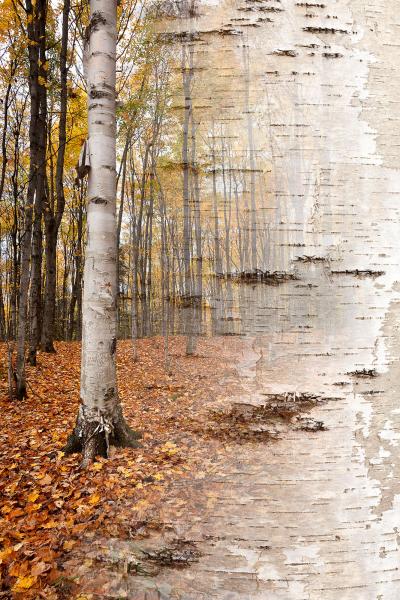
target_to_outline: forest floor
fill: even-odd
[[[21,403],[9,401],[7,391],[7,362],[5,345],[1,349],[1,373],[0,404],[3,417],[0,435],[0,540],[1,598],[79,598],[80,581],[90,570],[90,561],[81,569],[77,578],[69,566],[68,573],[63,566],[72,550],[78,556],[81,543],[103,535],[127,539],[159,527],[157,518],[165,493],[172,481],[193,477],[203,478],[206,472],[212,470],[223,440],[233,435],[230,428],[221,428],[217,420],[209,422],[202,407],[226,392],[226,377],[232,369],[232,358],[240,349],[241,341],[232,339],[227,351],[226,338],[201,339],[195,356],[186,357],[183,337],[170,340],[170,372],[165,369],[163,339],[153,338],[138,341],[138,361],[133,363],[130,342],[120,341],[118,348],[118,369],[119,391],[128,423],[143,433],[142,447],[137,450],[115,450],[111,460],[100,459],[87,471],[79,469],[80,455],[65,456],[62,451],[68,434],[73,427],[79,399],[80,347],[79,343],[57,343],[57,355],[39,353],[37,368],[28,367],[29,398]]]
[[[30,394],[26,402],[10,402],[7,397],[5,350],[3,346],[1,405],[3,420],[0,435],[0,562],[1,576],[0,599],[95,600],[355,600],[399,598],[399,564],[400,540],[398,522],[400,491],[398,472],[400,429],[398,394],[400,343],[400,303],[392,303],[380,330],[388,351],[378,365],[364,349],[365,339],[355,341],[352,362],[348,352],[326,352],[319,344],[303,346],[293,342],[292,334],[279,338],[279,352],[275,352],[269,335],[200,339],[195,357],[184,356],[185,339],[171,339],[169,372],[165,371],[163,339],[157,338],[138,341],[139,362],[132,362],[130,342],[120,342],[118,350],[119,391],[129,423],[144,434],[140,450],[116,450],[110,460],[98,460],[86,471],[79,469],[80,456],[64,457],[62,448],[74,423],[79,399],[80,344],[58,343],[56,355],[39,354],[38,368],[29,368]]]

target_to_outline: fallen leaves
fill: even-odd
[[[89,499],[89,504],[93,505],[93,506],[99,503],[101,499],[101,498],[99,494],[93,494]]]
[[[163,340],[154,338],[138,342],[140,361],[132,363],[130,342],[121,342],[118,347],[118,371],[120,395],[127,420],[133,427],[145,433],[141,450],[115,450],[111,460],[98,459],[86,472],[79,469],[81,456],[65,456],[62,449],[74,423],[79,399],[80,345],[76,343],[58,343],[56,356],[39,353],[37,368],[27,367],[30,385],[43,399],[39,401],[33,393],[22,403],[9,403],[6,381],[0,383],[0,406],[4,420],[0,436],[0,592],[10,590],[16,599],[27,600],[39,598],[78,598],[76,583],[66,578],[62,566],[67,556],[76,555],[84,538],[101,535],[126,536],[152,522],[151,514],[156,512],[171,481],[199,471],[198,476],[204,477],[204,463],[208,450],[198,431],[193,431],[193,417],[213,394],[213,387],[218,388],[222,369],[220,340],[201,340],[201,356],[185,357],[183,338],[170,340],[172,375],[166,373],[163,366]],[[0,344],[3,370],[6,366],[6,347]]]
[[[30,502],[34,503],[38,498],[40,494],[36,491],[32,492],[27,496],[28,503],[29,502]]]
[[[39,480],[39,484],[43,486],[50,485],[52,481],[52,480],[49,474],[44,475],[42,474],[36,478]]]
[[[25,590],[30,588],[36,583],[37,579],[37,577],[33,576],[27,576],[25,577],[19,577],[13,587],[13,591],[18,591]]]

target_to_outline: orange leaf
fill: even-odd
[[[34,577],[38,576],[42,574],[47,570],[51,567],[50,566],[43,562],[38,562],[32,567],[31,571],[31,575]]]
[[[48,475],[45,476],[39,481],[40,485],[44,486],[47,485],[51,484],[52,480],[50,476],[50,475],[46,474]]]
[[[101,499],[99,494],[93,494],[89,499],[89,503],[92,505],[98,504],[100,500]]]
[[[18,517],[24,515],[24,513],[23,509],[19,508],[17,508],[15,509],[9,513],[8,518],[8,520],[10,520],[16,517]]]
[[[28,501],[34,503],[37,499],[39,497],[39,493],[35,491],[28,495]]]
[[[33,576],[25,576],[27,577],[22,577],[18,578],[14,586],[13,585],[13,590],[16,591],[23,589],[28,589],[32,587],[36,582],[37,578]]]
[[[74,540],[68,540],[64,542],[63,547],[64,550],[68,551],[72,550],[72,548],[76,545],[76,541]]]
[[[10,547],[0,552],[0,564],[8,558],[13,554],[13,549],[14,548]]]
[[[57,527],[57,522],[56,522],[53,520],[47,522],[42,525],[42,528],[47,529],[49,529]]]
[[[103,469],[103,463],[99,462],[94,462],[91,467],[91,469],[95,471],[99,471]]]

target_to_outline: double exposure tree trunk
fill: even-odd
[[[218,205],[217,192],[217,180],[216,161],[215,132],[214,123],[213,121],[212,138],[212,163],[213,167],[212,169],[213,191],[213,208],[214,230],[214,270],[217,275],[221,275],[223,272],[220,244],[219,219]]]
[[[191,168],[189,156],[189,132],[192,110],[191,88],[192,82],[192,70],[190,64],[190,53],[188,61],[187,55],[190,51],[185,44],[182,47],[182,76],[183,82],[184,104],[183,134],[182,149],[183,187],[183,250],[184,272],[184,292],[185,314],[186,354],[191,356],[195,351],[195,346],[193,305],[192,290],[193,292],[191,263],[192,257],[192,249],[190,191],[190,170]]]
[[[110,446],[137,446],[137,435],[129,427],[123,417],[117,391],[116,370],[116,261],[117,254],[116,227],[116,80],[117,0],[91,0],[87,56],[87,84],[89,100],[88,141],[90,160],[88,190],[87,225],[88,229],[84,273],[81,390],[81,404],[79,408],[76,425],[68,440],[66,452],[82,451],[84,467],[98,455],[107,456]]]
[[[253,116],[250,107],[250,73],[249,50],[248,46],[244,45],[243,48],[245,72],[245,112],[247,115],[248,143],[249,151],[250,183],[250,241],[251,253],[250,257],[251,263],[251,271],[255,272],[258,266],[257,253],[257,234],[256,211],[256,166],[254,142],[253,127]]]

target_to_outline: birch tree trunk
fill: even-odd
[[[67,443],[66,452],[82,451],[84,467],[98,455],[107,456],[110,445],[136,447],[138,435],[131,430],[124,420],[118,396],[116,376],[116,262],[117,255],[116,228],[116,80],[117,0],[90,0],[89,45],[87,55],[87,83],[89,102],[88,122],[90,162],[88,188],[87,225],[88,229],[84,273],[81,383],[81,402],[75,428]]]

